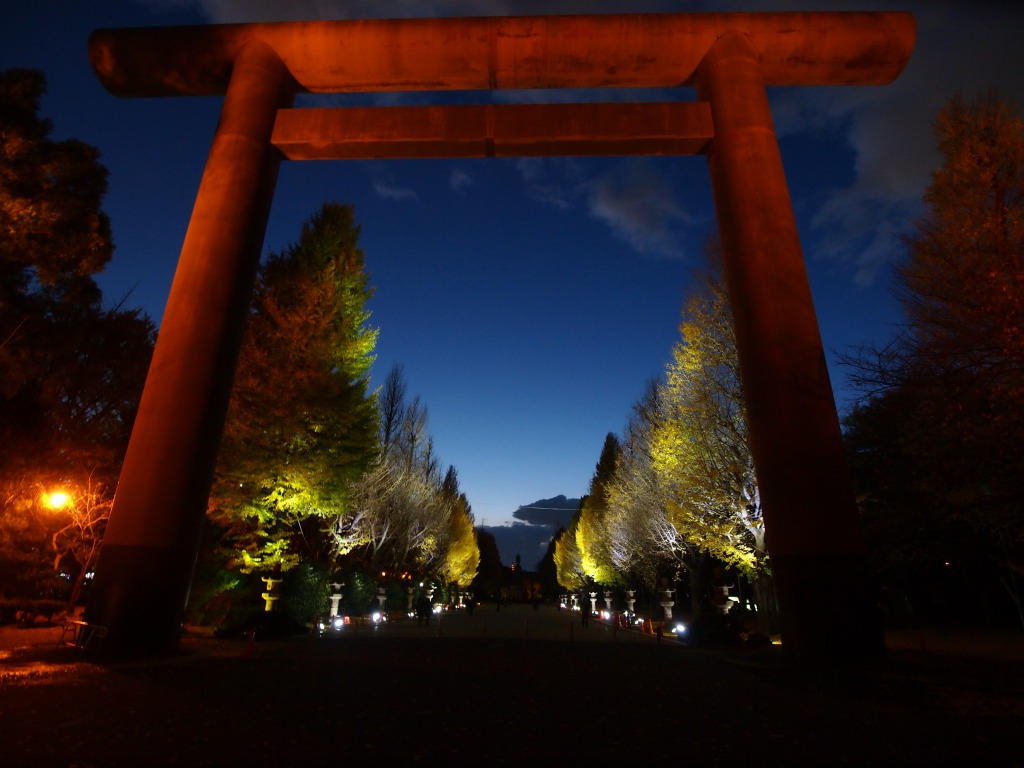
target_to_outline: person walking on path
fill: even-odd
[[[417,620],[418,625],[422,625],[425,621],[429,626],[431,609],[430,603],[425,593],[421,593],[418,599],[416,608]]]

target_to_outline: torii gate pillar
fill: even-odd
[[[848,473],[838,418],[786,180],[757,55],[744,35],[728,32],[708,51],[698,70],[697,94],[711,105],[716,134],[707,153],[722,246],[727,286],[733,316],[749,434],[764,514],[767,545],[783,621],[785,652],[798,658],[884,656],[884,640],[871,590],[863,539]]]
[[[85,618],[108,629],[103,651],[123,655],[163,653],[177,649],[222,432],[280,162],[270,141],[277,110],[291,105],[295,87],[291,76],[273,50],[261,41],[248,42],[236,59],[176,271],[117,489]]]

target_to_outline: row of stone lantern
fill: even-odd
[[[283,580],[263,577],[268,589],[262,595],[265,601],[265,611],[271,611],[278,598],[275,589]],[[661,599],[659,603],[663,609],[665,620],[671,620],[674,605],[673,590],[667,588],[660,591]],[[330,615],[331,621],[337,617],[342,596],[341,590],[345,583],[332,583]],[[729,587],[719,586],[715,588],[725,597],[713,601],[720,613],[727,613],[732,606],[728,596]],[[565,605],[571,602],[571,610],[583,610],[582,594],[571,593],[560,595],[560,603]],[[625,590],[626,613],[629,617],[635,615],[635,590]],[[472,592],[460,591],[453,596],[457,598],[456,608],[465,606],[464,600],[472,599]],[[414,601],[415,589],[410,586],[407,590],[407,612],[411,615],[414,610]],[[387,597],[384,586],[379,586],[377,592],[380,613],[383,613]],[[606,590],[602,595],[607,613],[612,613],[612,592]],[[591,612],[596,609],[598,592],[588,592],[589,597],[586,601]],[[434,587],[428,586],[426,592],[428,601],[432,602]]]
[[[407,587],[407,602],[406,610],[411,615],[414,611],[414,606],[416,590],[413,586]],[[468,591],[459,591],[452,596],[458,599],[455,607],[464,607],[464,601],[471,599],[472,593]],[[383,614],[385,603],[387,598],[384,586],[379,586],[377,590],[377,599],[379,602],[379,609]],[[432,586],[426,586],[426,593],[427,599],[432,605],[435,588]],[[331,585],[337,588],[340,585]],[[332,602],[335,596],[332,595]],[[340,599],[340,595],[336,596]]]
[[[338,615],[340,602],[342,598],[341,589],[345,583],[331,583],[332,588],[330,614],[331,620]],[[472,593],[468,591],[458,591],[452,596],[457,599],[456,608],[465,607],[467,601],[472,600]],[[379,602],[379,610],[383,614],[387,596],[384,586],[378,586],[376,598]],[[415,588],[409,586],[407,590],[407,611],[411,614],[414,610]],[[271,609],[272,601],[277,599],[276,595],[263,594],[264,598],[267,602],[267,610]],[[427,600],[432,603],[435,588],[429,585],[426,589]],[[268,583],[268,592],[281,580],[274,580],[274,584]]]
[[[561,604],[567,605],[573,610],[584,610],[583,602],[586,602],[592,612],[597,607],[597,591],[586,593],[577,593],[564,594],[560,596]],[[659,591],[660,598],[659,603],[664,612],[665,621],[672,619],[672,610],[675,604],[673,590],[668,588]],[[627,606],[626,614],[630,616],[635,615],[634,607],[636,599],[634,590],[625,590],[626,597],[625,601]],[[727,599],[723,601],[716,600],[716,606],[721,613],[727,613],[733,603]],[[608,613],[612,613],[612,595],[610,591],[605,591],[602,596]],[[718,587],[726,596],[728,592],[728,587]],[[583,594],[588,594],[590,598],[584,598]]]
[[[566,605],[571,602],[571,610],[584,610],[581,601],[582,594],[571,593],[561,595],[559,599],[562,605]],[[612,592],[603,592],[602,598],[605,603],[605,608],[608,613],[612,613]],[[597,592],[589,592],[589,599],[586,601],[590,607],[591,611],[595,610],[597,605]],[[633,594],[633,590],[627,590],[627,596],[628,611],[632,613],[632,608],[634,601]]]

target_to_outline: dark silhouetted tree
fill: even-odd
[[[491,534],[476,527],[475,531],[480,558],[477,574],[472,583],[471,588],[479,598],[489,598],[499,595],[503,580],[503,570],[498,547],[495,537]]]
[[[100,208],[108,176],[96,149],[75,140],[52,141],[50,122],[39,116],[40,100],[45,91],[45,77],[35,70],[0,71],[0,255],[0,564],[0,592],[50,591],[33,578],[26,557],[52,562],[51,546],[57,531],[64,552],[78,552],[102,533],[102,525],[88,527],[89,534],[69,523],[86,509],[47,510],[40,502],[45,492],[61,489],[73,499],[88,499],[91,511],[106,506],[113,492],[152,352],[155,327],[140,311],[102,308],[102,295],[93,278],[109,261],[113,249],[108,218]],[[70,556],[60,562],[78,580],[86,564]],[[18,562],[16,576],[5,566]]]
[[[873,555],[885,576],[904,586],[915,582],[918,610],[931,606],[949,616],[991,615],[997,600],[1012,599],[1022,620],[1018,582],[1024,563],[1024,508],[1017,488],[1024,471],[1024,263],[1024,123],[1019,112],[994,94],[974,100],[951,99],[933,123],[942,160],[925,194],[926,212],[907,241],[907,253],[896,271],[896,291],[907,317],[904,331],[882,350],[862,350],[846,359],[867,398],[846,420],[847,439]]]

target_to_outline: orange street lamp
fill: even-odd
[[[55,491],[44,494],[44,503],[52,509],[61,509],[69,503],[70,499],[70,495],[63,491]]]

